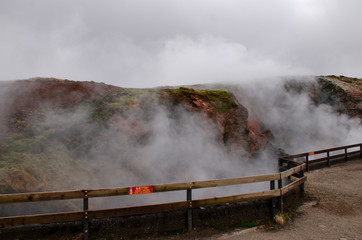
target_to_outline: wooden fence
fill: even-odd
[[[344,146],[340,147],[321,150],[293,155],[291,155],[279,158],[279,163],[280,169],[287,169],[292,166],[296,166],[302,163],[306,163],[306,170],[309,171],[310,167],[324,162],[329,167],[333,161],[337,162],[342,160],[346,161],[350,158],[355,157],[362,157],[362,142],[357,144]],[[339,152],[343,151],[343,153]]]
[[[282,196],[299,186],[304,190],[304,183],[307,179],[304,175],[304,170],[309,169],[309,165],[322,161],[327,161],[329,166],[331,161],[342,157],[346,160],[353,155],[357,154],[362,155],[362,143],[353,145],[330,149],[316,151],[312,153],[306,153],[284,157],[279,159],[279,165],[284,171],[277,173],[263,175],[224,179],[179,183],[165,184],[149,186],[142,186],[100,189],[93,189],[69,191],[28,193],[12,194],[0,194],[0,204],[46,201],[77,199],[83,199],[83,211],[59,213],[4,217],[0,217],[0,228],[4,228],[24,225],[54,223],[60,222],[83,221],[84,225],[84,239],[88,239],[88,221],[94,219],[126,216],[173,211],[178,210],[187,209],[188,229],[192,229],[192,209],[195,208],[259,199],[271,199],[271,217],[274,219],[276,211],[275,201],[279,197],[279,203],[282,204]],[[151,193],[177,191],[186,190],[186,201],[175,202],[160,204],[131,207],[97,210],[88,210],[88,202],[90,198]],[[202,199],[192,200],[192,190],[215,187],[253,183],[259,182],[270,182],[270,190],[227,196]],[[324,157],[311,160],[309,156],[326,153],[328,157]],[[340,150],[344,150],[344,154],[331,155],[331,153]],[[289,178],[288,184],[282,187],[282,179]],[[358,151],[349,152],[346,150],[359,147]],[[294,181],[290,181],[292,175],[295,176]],[[304,157],[304,161],[299,160]],[[275,181],[279,186],[276,187]]]

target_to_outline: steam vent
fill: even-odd
[[[0,193],[10,193],[67,189],[90,187],[102,187],[151,182],[180,181],[202,178],[208,179],[220,176],[227,177],[229,173],[233,175],[232,164],[256,161],[261,158],[263,152],[268,151],[275,155],[298,150],[299,139],[314,144],[328,133],[311,129],[308,121],[312,121],[315,125],[335,124],[343,135],[355,128],[359,128],[362,117],[362,80],[340,76],[320,76],[311,78],[285,79],[277,84],[263,87],[258,86],[252,87],[220,85],[199,85],[174,88],[130,89],[92,82],[80,82],[48,78],[37,78],[17,81],[1,82],[1,104],[0,167]],[[201,176],[195,169],[208,169],[209,175]],[[338,142],[340,136],[330,135],[333,141]],[[305,118],[301,124],[296,122],[299,118]],[[160,170],[163,174],[154,174]]]

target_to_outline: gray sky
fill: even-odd
[[[174,85],[232,81],[248,81],[252,79],[284,75],[308,75],[333,74],[362,78],[362,0],[165,0],[52,0],[0,0],[0,80],[22,79],[39,76],[63,78],[75,80],[103,82],[125,87],[149,87],[161,85]]]

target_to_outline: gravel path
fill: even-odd
[[[255,229],[244,231],[236,231],[212,237],[211,239],[222,240],[250,239],[256,240],[263,239],[271,239],[286,240],[292,239],[299,240],[314,239],[326,239],[349,240],[354,239],[362,240],[362,159],[340,164],[327,168],[312,171],[306,174],[308,178],[305,188],[306,193],[310,201],[306,203],[297,210],[297,216],[289,223],[276,230],[271,230]]]

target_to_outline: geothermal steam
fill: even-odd
[[[234,93],[241,103],[248,109],[250,117],[262,122],[265,127],[271,131],[274,137],[274,143],[290,154],[295,154],[314,150],[335,147],[362,142],[362,129],[361,120],[357,118],[352,118],[344,114],[337,113],[335,109],[330,105],[314,103],[307,92],[303,92],[287,91],[284,86],[286,79],[268,79],[268,81],[256,81],[240,86]],[[314,77],[299,77],[306,83],[316,83]]]
[[[53,110],[46,113],[44,119],[35,126],[32,134],[36,135],[47,132],[48,138],[41,150],[54,160],[39,162],[42,167],[54,168],[54,163],[58,171],[53,173],[44,190],[57,190],[145,185],[236,177],[277,172],[277,156],[270,152],[262,152],[254,159],[244,159],[229,153],[219,140],[219,133],[214,123],[199,114],[191,113],[180,107],[175,110],[176,114],[172,114],[164,107],[155,107],[150,113],[142,110],[130,110],[122,117],[111,119],[109,124],[98,124],[91,121],[91,110],[86,105],[68,110]],[[314,104],[306,93],[285,92],[283,80],[277,79],[272,81],[256,81],[241,85],[233,91],[241,104],[247,107],[250,117],[262,123],[265,129],[271,130],[273,137],[272,142],[276,147],[280,147],[290,154],[361,142],[362,128],[359,119],[350,118],[346,115],[336,113],[332,107],[324,104],[318,105]],[[156,194],[146,200],[140,197],[112,202],[107,202],[108,207],[115,203],[114,207],[118,207],[120,201],[124,204],[156,203],[163,199],[168,201],[185,199],[184,193],[161,196]],[[241,191],[256,191],[266,186],[260,184],[241,189],[231,188],[218,191],[200,192],[194,197],[207,197],[225,194],[234,194]],[[7,116],[8,109],[3,104],[1,116]],[[99,206],[104,205],[96,200],[91,203]],[[2,92],[2,99],[7,99],[6,92]],[[0,119],[3,128],[5,125],[4,119]],[[33,166],[33,172],[37,174],[37,168]],[[304,81],[314,81],[312,78]],[[53,156],[52,153],[62,153]]]

